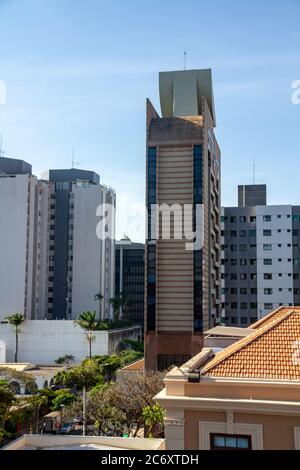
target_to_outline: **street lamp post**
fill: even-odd
[[[61,431],[62,424],[63,414],[63,410],[65,406],[66,405],[61,404],[60,407],[60,429]]]
[[[86,436],[86,387],[84,387],[83,390],[83,436]]]

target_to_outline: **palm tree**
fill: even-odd
[[[102,316],[101,311],[102,304],[104,297],[101,293],[99,293],[95,295],[95,301],[98,301],[99,303],[99,318],[100,322],[102,320]]]
[[[113,309],[114,317],[114,321],[116,321],[120,320],[120,313],[124,313],[127,314],[129,303],[127,299],[123,293],[120,293],[114,297],[109,300],[109,302]]]
[[[121,298],[119,295],[109,299],[109,302],[112,307],[113,311],[113,315],[114,321],[118,321],[120,317],[121,302]]]
[[[15,351],[15,363],[19,362],[18,361],[18,338],[20,331],[20,325],[24,322],[25,318],[22,314],[17,313],[6,317],[6,319],[10,325],[12,325],[15,329],[16,342]]]
[[[96,339],[92,332],[96,330],[97,330],[98,325],[98,321],[96,319],[96,312],[94,311],[85,311],[87,312],[82,312],[79,316],[77,320],[74,321],[74,324],[79,326],[87,332],[86,336],[89,346],[89,358],[92,358],[92,344]]]

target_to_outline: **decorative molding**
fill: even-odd
[[[294,436],[295,446],[295,450],[300,450],[300,428],[298,427],[294,427]]]
[[[247,435],[251,436],[252,440],[252,450],[263,450],[263,426],[258,424],[252,424],[234,423],[232,426],[232,432],[229,433],[227,429],[227,423],[215,422],[199,422],[199,450],[210,450],[210,433],[230,434]]]
[[[157,401],[166,409],[171,408],[174,410],[205,410],[224,411],[231,410],[236,412],[239,411],[243,412],[245,411],[257,414],[267,414],[298,415],[300,414],[300,402],[291,402],[251,399],[231,399],[202,397],[195,397],[167,395],[166,394],[165,390],[156,396]]]
[[[230,434],[234,434],[234,414],[232,410],[228,411],[230,410],[226,411],[227,429],[227,433]]]
[[[181,427],[185,426],[185,420],[183,419],[179,419],[165,418],[164,422],[165,424],[165,426],[174,426]]]

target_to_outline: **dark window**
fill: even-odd
[[[159,354],[157,360],[158,360],[157,365],[159,371],[164,371],[168,369],[173,366],[181,366],[190,359],[190,356],[178,355],[171,355]]]
[[[251,436],[240,435],[220,434],[210,434],[211,451],[212,450],[252,450],[252,445]]]
[[[264,265],[272,265],[272,259],[264,259]]]

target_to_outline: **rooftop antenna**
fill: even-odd
[[[254,157],[253,162],[253,183],[255,186],[256,182],[256,161]]]
[[[184,70],[188,69],[187,68],[187,52],[185,49],[184,54]]]
[[[3,150],[3,132],[1,132],[0,135],[0,159],[4,154],[5,152]]]
[[[81,164],[81,162],[76,162],[75,159],[75,149],[73,146],[72,151],[72,169],[73,169],[77,166]]]

